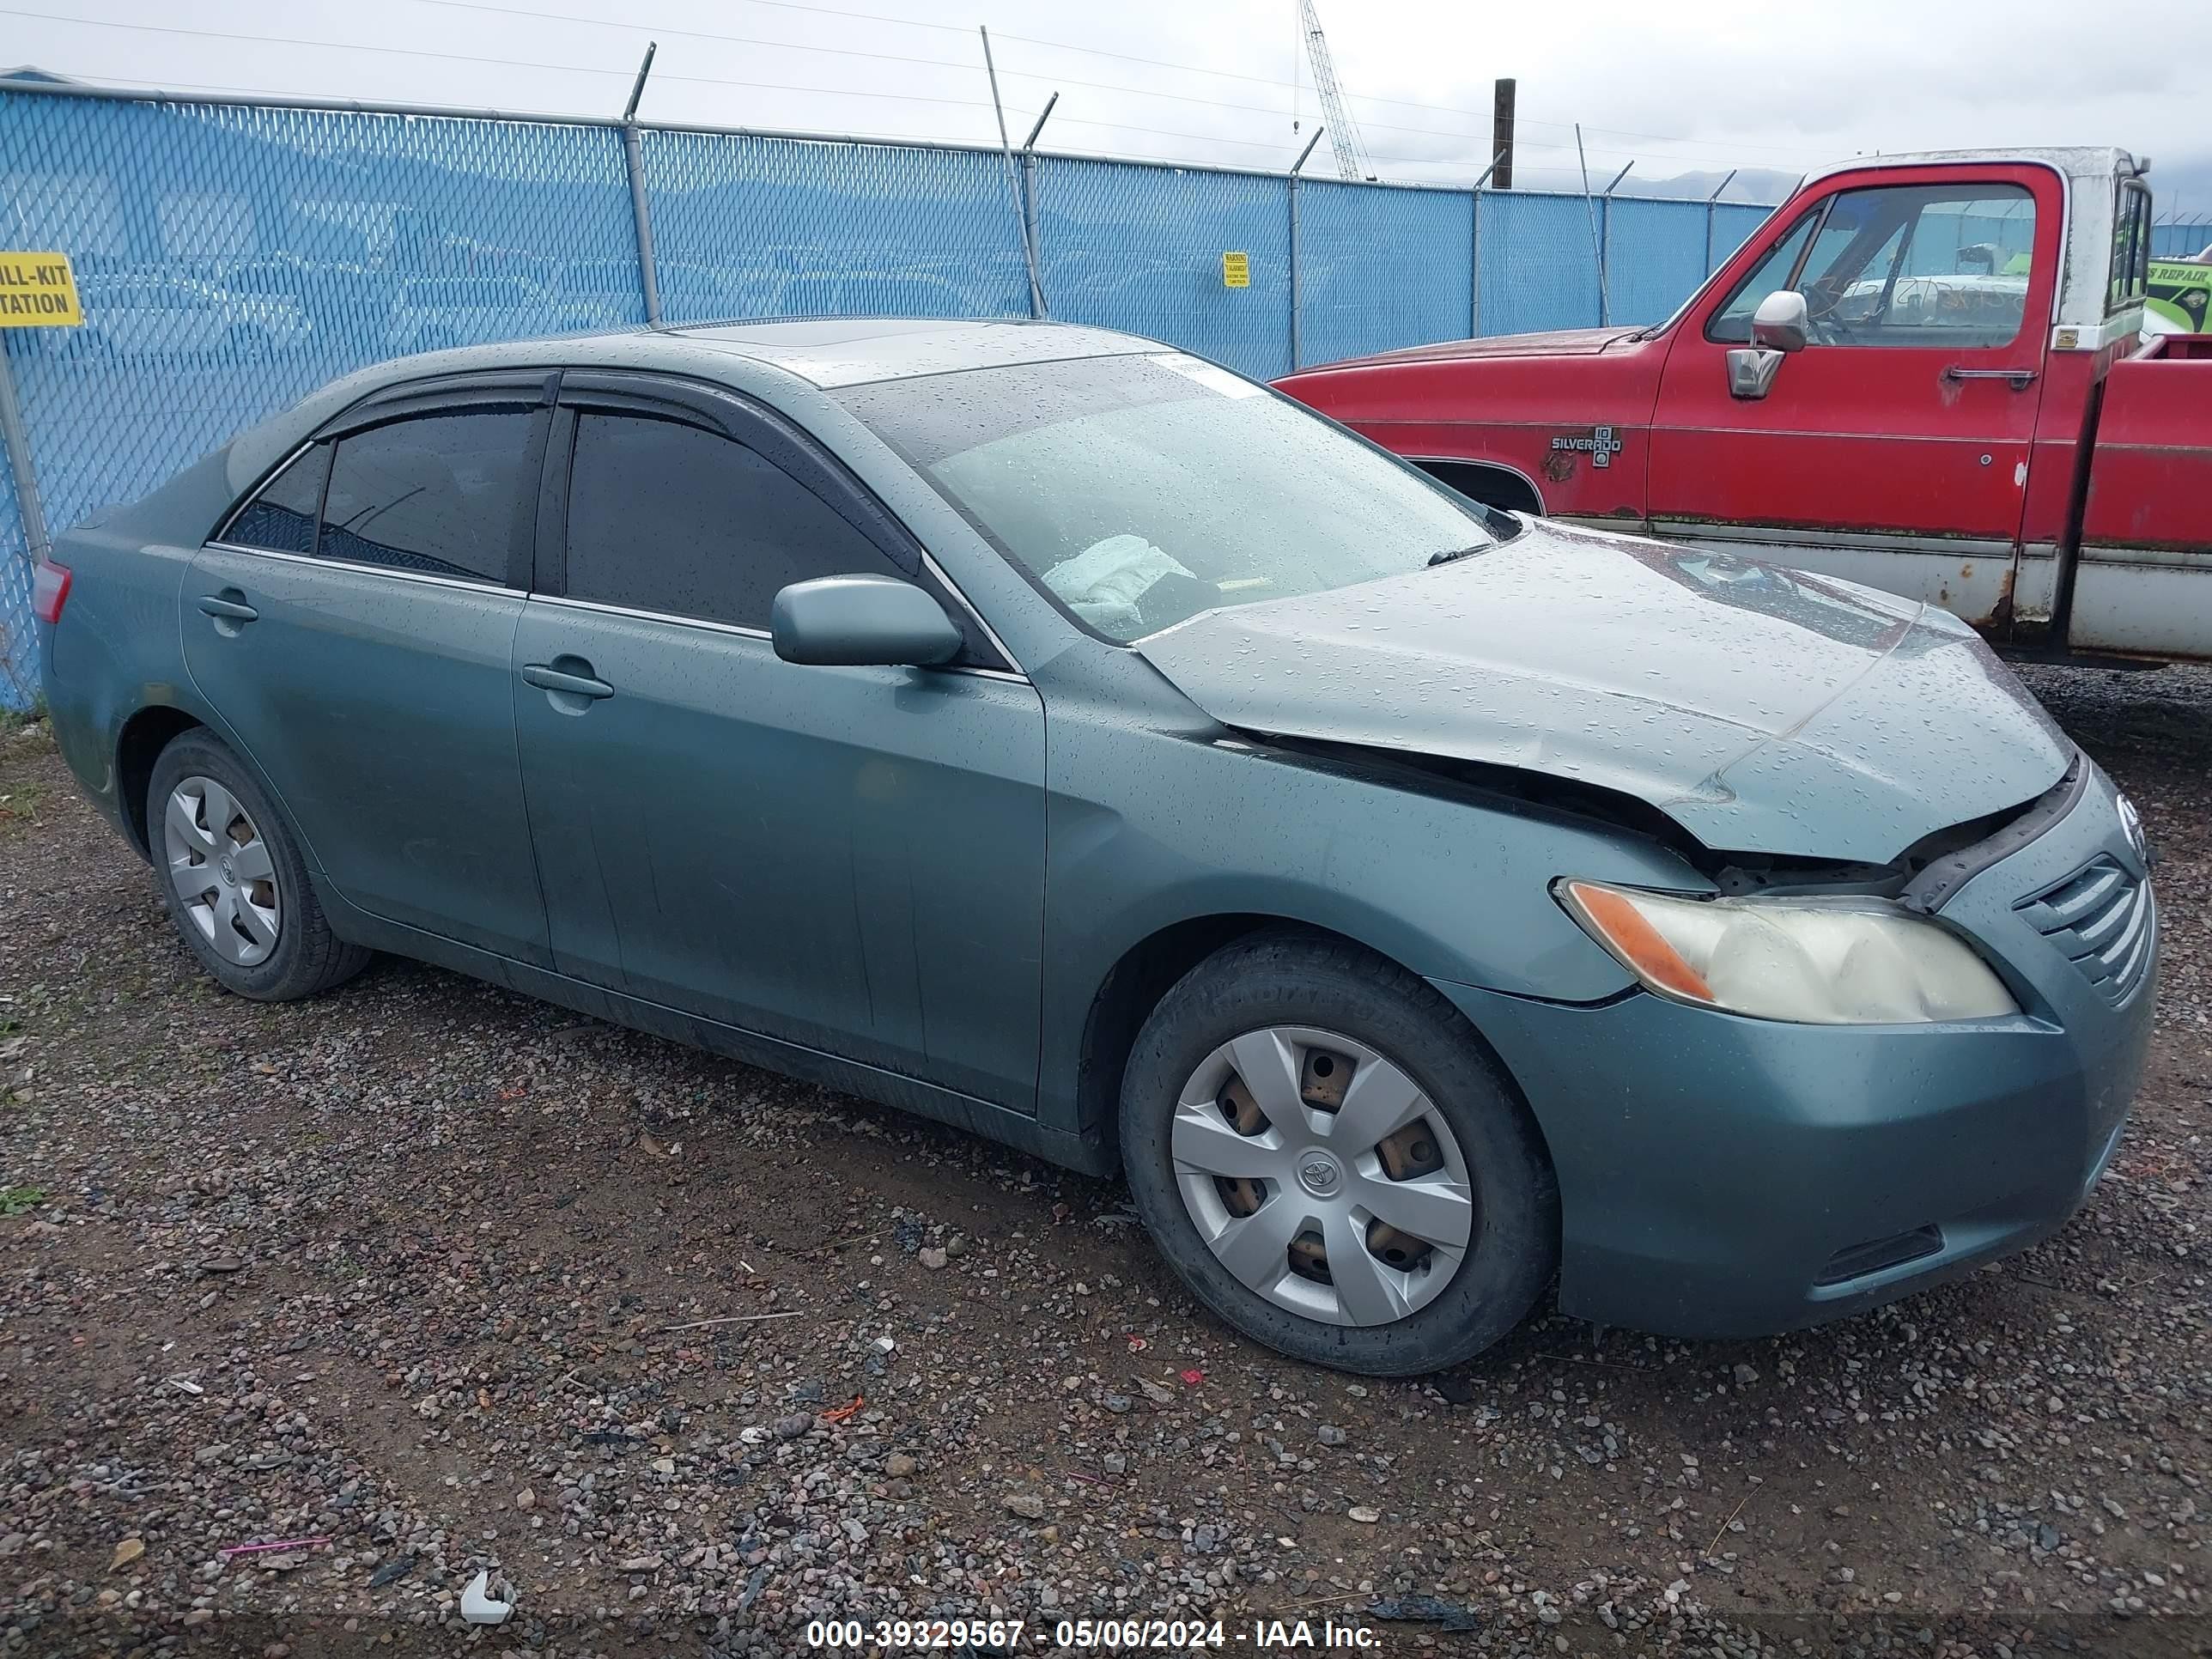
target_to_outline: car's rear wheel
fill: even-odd
[[[1244,1334],[1302,1359],[1372,1375],[1413,1375],[1458,1364],[1492,1345],[1526,1316],[1557,1267],[1558,1194],[1539,1134],[1516,1095],[1462,1018],[1425,982],[1353,946],[1273,933],[1231,945],[1189,972],[1162,1000],[1139,1035],[1125,1073],[1121,1127],[1126,1170],[1137,1206],[1170,1262],[1203,1303]]]
[[[333,936],[313,892],[295,838],[270,801],[228,747],[202,732],[186,732],[172,741],[155,761],[149,787],[146,818],[149,840],[164,902],[189,951],[228,990],[258,1000],[288,1000],[316,994],[360,972],[372,953]]]

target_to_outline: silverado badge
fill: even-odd
[[[1626,446],[1611,425],[1595,426],[1588,435],[1562,434],[1552,438],[1550,447],[1553,452],[1583,452],[1590,454],[1592,465],[1598,468],[1609,467],[1613,456],[1622,452]]]

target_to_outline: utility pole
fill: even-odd
[[[1577,122],[1574,127],[1576,144],[1588,212],[1595,270],[1599,283],[1598,323],[1601,327],[1605,324],[1606,303],[1604,292],[1605,263],[1595,199],[1591,191],[1581,127]]]
[[[1302,367],[1302,301],[1301,228],[1299,209],[1299,173],[1326,129],[1317,125],[1290,170],[1286,185],[1290,260],[1289,280],[1290,289],[1289,343],[1291,368],[1293,374]]]
[[[1741,169],[1732,168],[1707,198],[1705,208],[1704,270],[1708,276],[1712,272],[1715,262],[1715,224],[1718,201]]]
[[[1495,189],[1507,190],[1512,189],[1517,81],[1512,77],[1500,77],[1495,81],[1493,100],[1493,134],[1490,150],[1495,159],[1492,174]]]
[[[1635,164],[1632,160],[1620,169],[1606,188],[1601,199],[1599,253],[1600,326],[1609,325],[1609,261],[1611,234],[1611,209],[1613,192]]]
[[[1031,232],[1031,223],[1018,179],[1000,97],[987,26],[978,27],[1001,145],[1011,200],[1027,273],[1030,315],[1040,319],[1048,314],[1042,288],[1036,252]]]
[[[1046,314],[1041,282],[1042,251],[1040,235],[1038,198],[1038,168],[1036,145],[1057,103],[1060,93],[1054,90],[1029,133],[1021,151],[1021,197],[1024,213],[1024,254],[1030,263],[1037,315]]]
[[[635,117],[657,49],[657,42],[649,42],[623,113],[621,131],[638,252],[642,298],[647,325],[659,328],[663,320],[657,276],[657,262],[639,126]]]

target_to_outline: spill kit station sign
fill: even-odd
[[[81,325],[85,319],[69,257],[58,252],[0,252],[0,328]]]

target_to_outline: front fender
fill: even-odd
[[[1418,974],[1518,995],[1567,1002],[1598,1002],[1626,989],[1630,978],[1552,900],[1550,884],[1562,874],[1694,890],[1706,881],[1674,852],[1639,835],[1516,801],[1440,787],[1431,791],[1206,731],[1131,730],[1109,719],[1072,718],[1053,724],[1048,768],[1047,907],[1040,1090],[1042,1115],[1073,1128],[1085,1030],[1100,988],[1128,954],[1165,930],[1215,917],[1258,917],[1299,923],[1351,939]]]
[[[1376,359],[1304,372],[1279,382],[1279,388],[1408,460],[1478,463],[1503,469],[1528,482],[1547,514],[1634,526],[1645,519],[1649,434],[1668,342],[1629,336],[1607,341],[1599,350],[1514,350],[1510,340],[1473,341],[1462,356],[1435,347],[1436,356],[1410,360]]]

